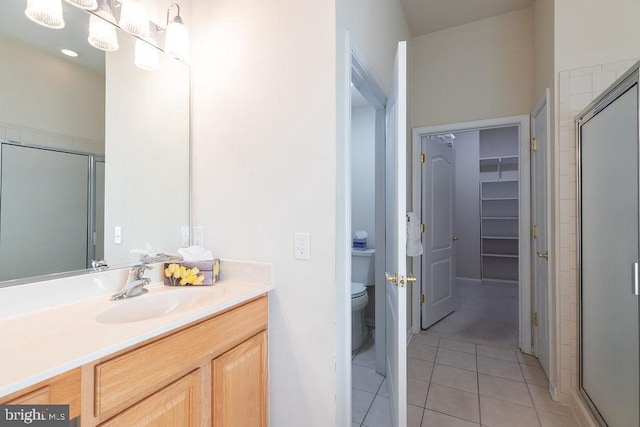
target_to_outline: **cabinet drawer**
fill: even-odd
[[[193,369],[206,358],[213,358],[267,328],[267,297],[265,296],[181,331],[145,345],[95,366],[95,391],[94,414],[101,419],[111,416],[153,393]]]

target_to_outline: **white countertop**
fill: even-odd
[[[106,276],[110,274],[120,280],[123,272],[95,273],[101,279],[88,275],[59,280],[60,289],[70,294],[66,300],[57,294],[56,305],[43,308],[44,304],[38,296],[38,289],[46,297],[57,284],[42,282],[9,288],[0,288],[0,340],[2,347],[0,354],[0,397],[4,396],[143,341],[209,316],[273,290],[273,269],[271,264],[223,260],[221,266],[222,280],[212,286],[184,287],[165,287],[159,281],[148,286],[149,293],[126,300],[114,301],[108,300],[114,289],[119,289],[123,283],[104,283],[113,281]],[[207,298],[207,302],[179,309],[159,317],[124,323],[102,323],[96,319],[98,314],[113,307],[168,292],[187,292],[196,291]],[[86,291],[100,281],[100,290]],[[19,309],[14,308],[18,301],[23,301],[23,306]],[[81,287],[82,291],[72,292],[77,285]],[[72,297],[80,293],[84,298]],[[25,298],[38,300],[24,302]]]

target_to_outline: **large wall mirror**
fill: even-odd
[[[190,188],[189,155],[189,67],[156,47],[117,28],[118,50],[108,52],[96,49],[87,42],[90,13],[63,2],[64,29],[48,29],[29,20],[25,15],[26,0],[3,0],[0,4],[0,121],[0,286],[18,284],[62,273],[89,271],[92,260],[103,259],[111,267],[125,266],[137,261],[144,251],[174,253],[182,245],[181,230],[189,225]],[[146,49],[153,67],[136,65],[136,49]],[[77,57],[64,56],[61,49],[76,51]]]

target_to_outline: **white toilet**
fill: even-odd
[[[374,249],[363,251],[353,250],[352,254],[351,297],[352,325],[352,351],[358,349],[363,343],[367,336],[368,329],[365,320],[365,308],[369,300],[367,292],[367,286],[373,286],[375,282],[374,277]]]

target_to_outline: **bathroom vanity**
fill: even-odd
[[[214,286],[172,289],[158,284],[149,287],[149,293],[126,301],[110,301],[102,295],[51,308],[0,319],[0,339],[17,341],[0,359],[0,403],[29,404],[70,404],[70,419],[80,416],[82,426],[141,425],[154,424],[194,426],[207,425],[267,425],[267,360],[268,292],[273,289],[270,264],[252,263],[247,271],[228,261],[226,266],[232,277],[224,278]],[[199,303],[190,300],[190,304],[161,315],[146,310],[144,297],[151,296],[151,304],[189,292],[197,292]],[[137,310],[132,319],[115,314],[106,317],[101,315],[114,312],[118,313],[131,308]],[[29,338],[18,339],[26,333]],[[207,300],[207,291],[213,297]]]

